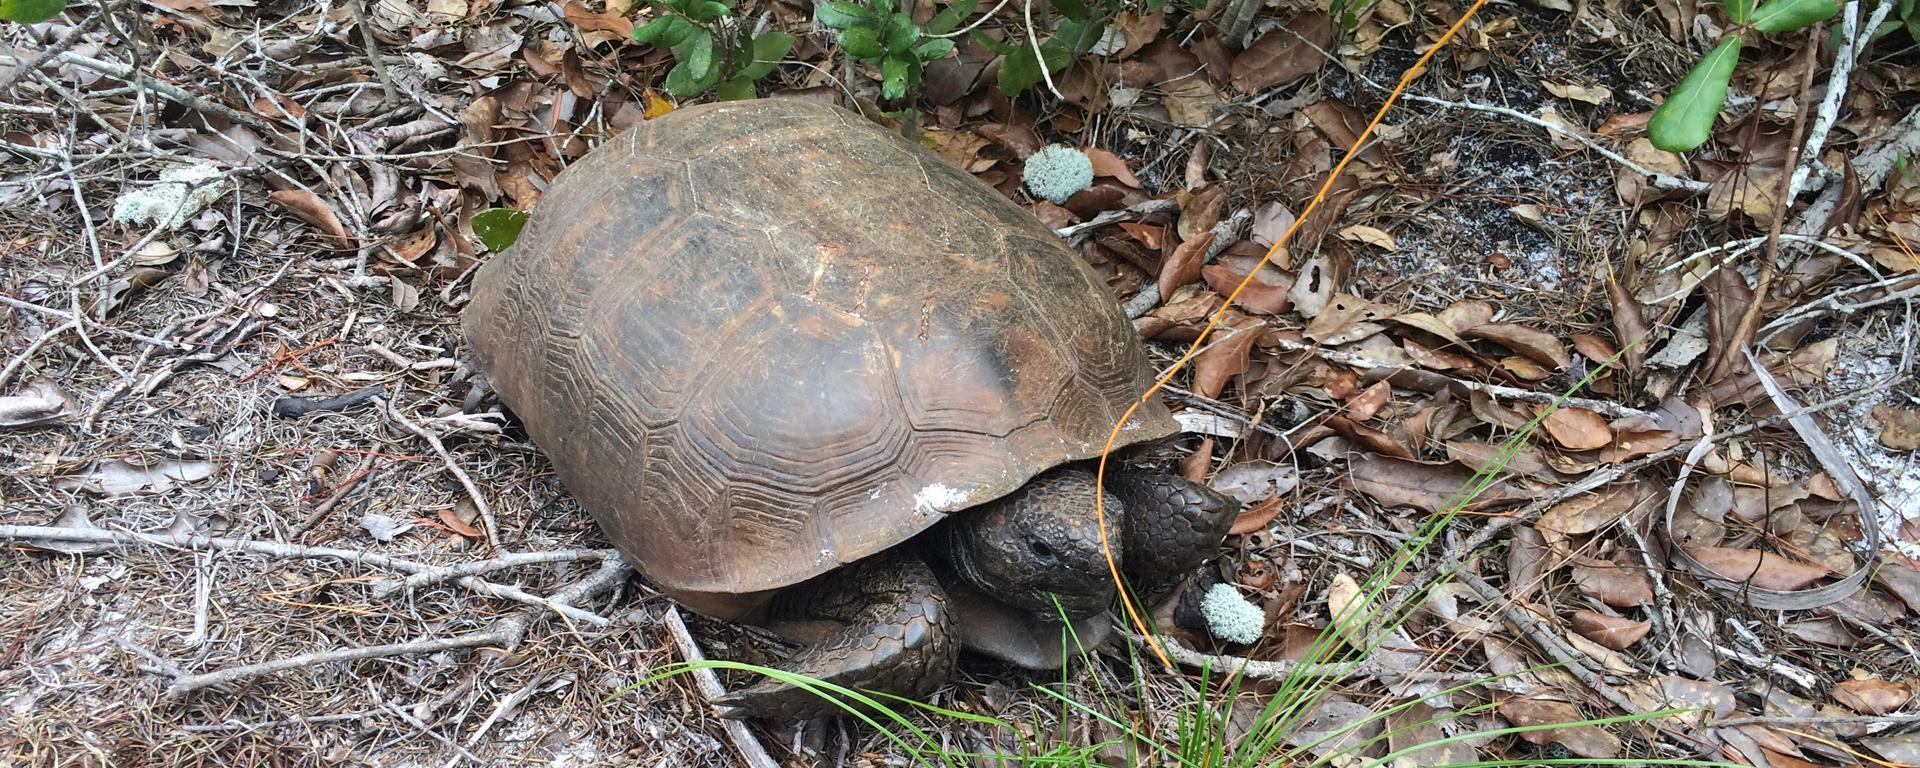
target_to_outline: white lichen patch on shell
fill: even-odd
[[[934,483],[922,488],[915,494],[915,509],[921,513],[942,512],[951,512],[965,507],[972,494],[968,490],[955,489],[939,483]]]

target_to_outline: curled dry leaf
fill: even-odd
[[[1474,474],[1454,463],[1429,463],[1394,458],[1376,453],[1363,456],[1351,461],[1348,477],[1354,489],[1386,507],[1410,507],[1426,512],[1434,512],[1459,499],[1463,489],[1469,488]],[[1496,482],[1487,488],[1469,507],[1493,502],[1504,498],[1510,491],[1504,483]]]
[[[75,408],[70,398],[51,382],[43,379],[36,379],[16,395],[0,397],[0,429],[37,426],[67,420],[75,416]]]
[[[1562,406],[1546,414],[1542,424],[1555,442],[1570,450],[1590,450],[1604,447],[1611,443],[1614,435],[1606,420],[1594,411],[1567,406]],[[1542,404],[1541,411],[1549,406]]]
[[[1292,492],[1299,483],[1298,470],[1291,465],[1249,461],[1231,465],[1217,473],[1210,484],[1211,488],[1245,505],[1254,505]]]
[[[1883,715],[1902,709],[1913,695],[1905,685],[1876,678],[1846,680],[1838,684],[1831,693],[1834,700],[1854,711],[1866,715]]]
[[[1781,555],[1754,549],[1701,546],[1687,548],[1688,553],[1700,563],[1725,579],[1768,589],[1787,591],[1800,589],[1831,573],[1827,567],[1796,561]]]
[[[1653,598],[1651,582],[1641,567],[1618,562],[1577,560],[1572,568],[1572,576],[1581,592],[1610,606],[1618,608],[1634,607],[1648,604]]]
[[[1448,766],[1469,764],[1478,757],[1473,746],[1467,742],[1449,739],[1441,725],[1452,725],[1459,713],[1451,711],[1438,711],[1424,703],[1417,703],[1405,708],[1395,707],[1384,717],[1389,753],[1399,755],[1391,764],[1397,768],[1427,768],[1431,766]]]
[[[1881,427],[1879,441],[1888,448],[1899,451],[1909,451],[1920,450],[1920,409],[1906,408],[1894,408],[1883,405],[1877,405],[1871,410],[1872,417]]]
[[[1277,496],[1258,503],[1245,507],[1232,522],[1228,532],[1234,535],[1243,535],[1262,530],[1278,515],[1283,506],[1283,500]]]
[[[1686,727],[1697,727],[1709,719],[1725,717],[1734,711],[1736,705],[1735,694],[1732,688],[1722,683],[1674,676],[1663,676],[1621,686],[1620,691],[1643,713],[1674,709],[1697,709],[1670,716]]]
[[[138,493],[162,493],[180,484],[196,482],[212,476],[219,468],[218,463],[202,461],[165,460],[149,465],[139,465],[118,459],[109,459],[92,463],[79,475],[63,477],[55,480],[55,487],[65,490],[81,490],[108,496],[114,496]]]
[[[1412,461],[1415,457],[1412,451],[1391,436],[1384,432],[1339,415],[1332,415],[1325,420],[1325,424],[1349,440],[1373,452]]]
[[[1329,49],[1334,33],[1331,17],[1328,13],[1300,12],[1295,15],[1285,29],[1271,29],[1234,58],[1229,68],[1231,86],[1241,93],[1253,93],[1289,83],[1317,72],[1324,62],[1317,50]]]
[[[1098,176],[1111,177],[1123,184],[1137,189],[1143,186],[1131,171],[1124,159],[1107,150],[1093,147],[1082,149],[1091,162],[1094,174]]]
[[[1553,506],[1541,518],[1537,525],[1569,536],[1585,534],[1600,530],[1623,518],[1638,505],[1653,502],[1657,490],[1649,486],[1637,483],[1625,483],[1608,486],[1594,492],[1574,497]]]
[[[1383,379],[1370,386],[1347,401],[1345,416],[1357,422],[1364,422],[1373,418],[1388,401],[1392,393],[1391,383]]]
[[[269,199],[285,208],[297,217],[337,240],[341,247],[349,247],[352,240],[331,207],[314,193],[304,188],[292,188],[269,192]]]
[[[1522,738],[1539,746],[1557,742],[1579,756],[1597,759],[1610,759],[1619,756],[1621,745],[1620,740],[1599,726],[1576,724],[1582,719],[1577,708],[1571,703],[1535,698],[1515,698],[1502,703],[1498,709],[1500,715],[1517,726],[1528,727],[1567,724],[1563,727],[1529,731],[1517,734]]]
[[[1486,323],[1461,331],[1462,336],[1487,340],[1501,345],[1526,358],[1556,370],[1564,370],[1571,365],[1571,357],[1566,347],[1550,334],[1540,330],[1512,323]]]
[[[1158,286],[1163,297],[1171,297],[1174,290],[1200,277],[1206,253],[1215,239],[1214,233],[1208,231],[1195,238],[1181,243],[1163,265],[1158,276]]]
[[[1233,301],[1235,305],[1254,313],[1268,315],[1279,315],[1291,308],[1291,300],[1287,297],[1293,281],[1288,276],[1269,266],[1262,266],[1252,281],[1247,282],[1246,286]],[[1210,289],[1223,296],[1232,295],[1246,278],[1246,273],[1237,271],[1227,263],[1206,264],[1202,269],[1202,276]]]
[[[1233,377],[1246,372],[1250,362],[1250,352],[1254,343],[1260,337],[1258,320],[1216,332],[1205,347],[1194,357],[1194,391],[1205,397],[1212,398],[1217,397]]]
[[[1650,622],[1609,615],[1587,610],[1575,611],[1571,619],[1572,628],[1583,637],[1606,648],[1618,651],[1627,649],[1647,635],[1651,628]]]

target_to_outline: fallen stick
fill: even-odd
[[[130,533],[109,530],[39,526],[0,525],[0,539],[30,542],[74,542],[121,546],[151,546],[191,551],[214,549],[241,551],[288,559],[330,559],[388,569],[410,574],[442,571],[445,567],[378,554],[344,549],[229,538]],[[559,604],[512,586],[494,583],[470,576],[456,578],[456,582],[478,593],[507,599],[556,612],[569,618],[599,626],[606,626],[611,620],[591,612]]]
[[[446,638],[421,639],[402,643],[322,651],[178,678],[167,689],[169,695],[178,696],[203,688],[228,684],[242,679],[327,663],[418,654],[487,646],[498,646],[510,651],[518,647],[532,621],[540,615],[540,611],[525,611],[499,619],[486,629]],[[605,560],[595,572],[557,592],[547,602],[555,611],[610,589],[626,578],[629,570],[623,560],[615,557]]]
[[[745,763],[752,768],[778,768],[778,764],[770,756],[746,724],[740,720],[724,719],[722,725],[740,753]],[[676,605],[670,605],[664,616],[668,631],[685,660],[690,663],[705,661],[706,657],[690,633]],[[705,700],[712,701],[725,695],[725,688],[711,668],[695,667],[690,671]]]

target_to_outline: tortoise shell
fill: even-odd
[[[684,107],[613,138],[559,174],[535,207],[519,243],[478,270],[463,321],[476,360],[570,491],[643,577],[696,610],[732,619],[763,603],[773,592],[900,544],[950,514],[1009,493],[1041,471],[1098,455],[1113,425],[1151,382],[1139,337],[1095,272],[1030,213],[925,149],[850,112],[808,101],[774,99]],[[1143,405],[1122,433],[1121,445],[1166,437],[1176,428],[1164,405]]]

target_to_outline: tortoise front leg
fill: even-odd
[[[908,697],[925,696],[945,681],[954,667],[959,649],[948,598],[926,562],[902,555],[883,555],[876,559],[844,567],[778,597],[772,611],[777,618],[830,620],[844,625],[817,643],[800,650],[781,669],[857,690],[864,689]],[[723,716],[738,719],[750,717],[798,719],[842,712],[838,706],[797,686],[770,679],[716,700]]]
[[[1136,593],[1150,602],[1160,597],[1216,554],[1240,506],[1236,500],[1176,475],[1153,472],[1116,473],[1107,479],[1107,487],[1121,502],[1126,514],[1122,528],[1124,567]]]

